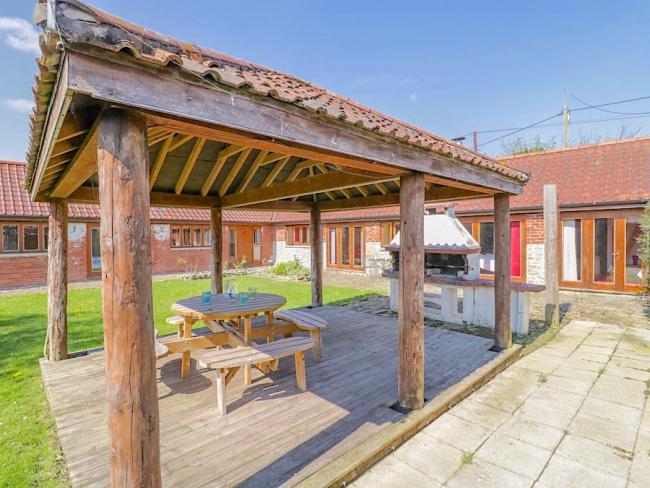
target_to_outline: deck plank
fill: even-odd
[[[281,359],[278,372],[265,376],[254,369],[253,384],[246,389],[240,371],[228,386],[228,414],[222,418],[217,415],[214,370],[201,368],[193,357],[191,378],[182,381],[178,375],[180,358],[174,355],[158,360],[157,367],[160,414],[161,457],[163,482],[165,486],[291,486],[402,416],[388,407],[395,401],[397,392],[397,326],[395,318],[375,316],[343,308],[326,306],[309,312],[326,319],[329,325],[323,332],[325,356],[322,362],[314,363],[307,356],[307,379],[309,391],[301,392],[296,388],[292,358]],[[106,425],[104,357],[101,351],[85,356],[55,363],[41,362],[44,383],[73,486],[108,486],[108,434]],[[439,329],[427,328],[425,336],[426,397],[430,399],[494,357],[491,340]]]

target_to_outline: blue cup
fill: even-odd
[[[207,291],[202,293],[202,300],[203,304],[209,304],[211,303],[212,295],[210,291]]]
[[[247,304],[249,300],[249,294],[246,292],[240,292],[239,295],[239,303],[243,305]]]

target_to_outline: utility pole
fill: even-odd
[[[473,149],[474,151],[478,151],[478,139],[477,132],[475,129],[472,133],[473,139]]]
[[[569,143],[569,129],[570,115],[568,106],[567,101],[567,91],[565,88],[564,93],[563,118],[564,130],[564,147],[568,147]]]

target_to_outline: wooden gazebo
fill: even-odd
[[[321,211],[401,204],[400,298],[399,331],[398,401],[403,408],[418,409],[424,404],[423,334],[423,215],[424,203],[493,196],[495,204],[497,349],[511,347],[510,302],[509,195],[520,193],[528,176],[485,156],[377,112],[300,79],[173,39],[121,20],[76,0],[40,0],[35,13],[43,32],[35,96],[27,186],[33,201],[50,202],[48,358],[56,361],[67,357],[66,330],[66,224],[68,203],[99,203],[101,210],[101,253],[108,409],[113,484],[160,486],[158,407],[153,337],[149,206],[200,207],[212,209],[212,289],[222,291],[221,218],[222,208],[255,208],[311,212],[312,305],[322,305]]]

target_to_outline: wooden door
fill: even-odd
[[[245,261],[245,263],[253,263],[253,228],[248,226],[242,226],[237,228],[237,262]]]

